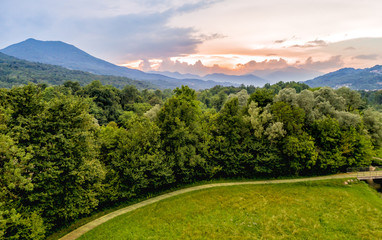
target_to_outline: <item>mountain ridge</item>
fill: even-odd
[[[174,78],[181,79],[194,78],[206,80],[211,80],[219,82],[224,81],[240,84],[259,86],[263,86],[264,84],[268,83],[272,84],[281,81],[285,82],[292,81],[304,81],[324,74],[324,73],[312,70],[305,69],[293,67],[288,67],[284,68],[259,70],[258,70],[245,74],[239,75],[233,74],[219,73],[215,73],[204,75],[199,75],[187,73],[183,73],[166,71],[151,71],[148,73],[155,73],[163,75]]]
[[[356,90],[377,90],[382,89],[382,65],[376,65],[370,68],[359,69],[351,68],[342,68],[336,71],[328,73],[310,80],[305,81],[306,84],[312,87],[317,87],[326,86],[334,88],[347,87]]]
[[[197,90],[209,88],[219,85],[228,86],[237,86],[241,84],[258,86],[262,86],[267,83],[274,83],[280,81],[302,81],[312,87],[328,86],[334,88],[345,86],[358,90],[359,89],[369,90],[382,89],[382,65],[377,65],[370,68],[361,69],[345,68],[313,78],[309,80],[300,80],[305,76],[316,75],[319,73],[308,70],[291,67],[287,68],[270,70],[260,70],[244,75],[231,75],[220,73],[209,74],[201,77],[197,75],[189,74],[183,74],[176,72],[152,72],[146,73],[142,71],[125,67],[115,65],[102,59],[97,58],[74,46],[61,41],[42,41],[30,38],[25,41],[8,46],[0,51],[5,54],[11,56],[28,61],[61,66],[70,69],[88,72],[93,74],[126,77],[132,80],[142,80],[150,84],[163,88],[174,88],[183,85],[187,85]]]
[[[162,88],[172,88],[179,87],[182,85],[188,85],[196,89],[210,88],[216,85],[226,85],[224,86],[236,85],[231,83],[223,82],[206,81],[198,79],[185,79],[181,80],[157,74],[146,73],[142,71],[125,67],[118,66],[93,56],[74,46],[61,41],[42,41],[31,38],[26,40],[9,46],[1,50],[2,53],[21,59],[29,61],[62,66],[69,69],[84,71],[99,75],[107,75],[127,77],[134,80],[141,80],[149,82]]]
[[[10,56],[0,52],[0,87],[5,88],[10,88],[14,86],[25,85],[32,82],[37,84],[60,85],[67,81],[76,81],[83,85],[89,84],[90,82],[98,80],[105,84],[113,85],[118,88],[122,88],[127,85],[135,85],[138,89],[151,88],[157,89],[158,87],[146,82],[133,80],[125,77],[99,75],[77,70],[70,70],[61,66],[27,61]]]
[[[267,80],[271,83],[275,83],[281,81],[285,82],[292,81],[305,81],[308,79],[310,79],[324,74],[324,73],[316,71],[301,68],[293,67],[289,66],[289,67],[267,70],[256,70],[251,73]]]

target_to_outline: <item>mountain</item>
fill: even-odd
[[[311,80],[306,81],[305,83],[312,87],[328,86],[334,88],[339,88],[345,86],[355,90],[371,90],[382,89],[382,65],[377,65],[371,68],[360,69],[348,68],[343,68],[336,71],[315,78]]]
[[[292,67],[286,67],[286,68],[270,70],[262,70],[254,71],[253,74],[262,78],[266,79],[271,83],[275,83],[281,81],[286,82],[293,81],[297,82],[299,81],[303,81],[322,75],[322,72]]]
[[[182,74],[178,72],[174,72],[162,71],[161,72],[155,71],[149,72],[163,75],[174,78],[181,79],[199,79],[207,81],[224,82],[234,83],[237,85],[243,84],[246,85],[262,86],[266,83],[268,83],[268,81],[252,74],[242,75],[230,75],[219,73],[209,74],[202,77],[202,76],[191,74]]]
[[[147,82],[136,81],[125,77],[109,76],[105,76],[97,75],[86,72],[75,70],[70,70],[59,66],[33,62],[23,60],[0,53],[0,88],[10,88],[14,86],[29,84],[27,83],[31,82],[38,84],[61,85],[67,81],[77,81],[82,85],[86,85],[93,81],[98,80],[105,84],[112,85],[118,88],[122,88],[126,85],[135,85],[138,89],[151,88],[159,88]]]
[[[229,75],[218,73],[213,73],[215,74],[210,74],[203,77],[204,80],[223,81],[231,82],[234,83],[247,85],[262,86],[267,83],[268,83],[268,81],[252,74],[242,75]]]
[[[178,72],[162,71],[151,71],[147,73],[164,75],[165,76],[178,79],[202,79],[202,77],[198,75],[192,74],[182,74]]]
[[[219,83],[211,81],[205,81],[198,79],[187,79],[181,80],[157,74],[152,74],[129,68],[118,66],[90,55],[72,45],[59,41],[43,41],[32,39],[27,39],[25,41],[12,45],[0,50],[2,53],[22,59],[30,61],[62,66],[63,67],[71,69],[89,72],[95,74],[127,77],[131,79],[147,81],[162,88],[174,88],[183,85],[188,85],[196,89],[210,88],[216,85],[233,85],[230,83]]]
[[[219,73],[212,74],[201,76],[190,74],[182,74],[178,72],[170,72],[166,71],[158,72],[154,71],[149,73],[154,73],[163,75],[174,78],[181,79],[193,78],[195,79],[210,80],[218,82],[229,82],[239,84],[251,85],[258,86],[262,86],[267,83],[275,83],[281,81],[285,82],[294,81],[296,82],[301,81],[305,81],[324,74],[321,72],[299,68],[291,67],[287,67],[285,68],[277,69],[273,69],[259,70],[255,71],[250,74],[242,75],[231,75]]]

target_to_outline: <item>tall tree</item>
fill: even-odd
[[[9,132],[13,139],[18,142],[18,146],[31,156],[27,164],[34,167],[29,170],[32,174],[31,180],[35,190],[29,194],[27,203],[31,209],[41,210],[43,217],[52,224],[56,224],[72,220],[83,214],[90,213],[97,204],[97,191],[104,174],[102,167],[97,159],[97,151],[94,142],[94,132],[97,127],[95,119],[88,112],[88,105],[81,98],[72,96],[61,96],[52,99],[48,102],[44,102],[36,86],[28,86],[14,89],[9,92],[13,120],[9,122]],[[20,111],[21,107],[25,111]]]
[[[31,170],[33,169],[33,165],[29,164],[28,163],[31,157],[31,155],[20,149],[14,141],[8,136],[0,132],[0,239],[43,239],[46,231],[43,220],[38,211],[34,211],[23,205],[28,195],[34,190],[34,186],[31,180],[32,176]],[[0,131],[2,132],[7,131],[7,120],[9,117],[4,109],[0,106]]]
[[[101,158],[107,170],[102,201],[107,202],[130,198],[131,197],[172,183],[174,179],[169,163],[166,161],[164,152],[160,148],[160,134],[159,129],[155,124],[145,117],[134,115],[127,123],[126,128],[119,128],[116,124],[112,122],[101,128],[98,139],[101,147]]]
[[[81,91],[77,92],[82,96],[92,98],[97,107],[102,110],[99,114],[94,114],[102,125],[106,124],[111,121],[117,121],[119,117],[122,112],[120,101],[119,90],[114,87],[110,86],[103,86],[100,81],[93,81],[92,83],[86,86]]]
[[[201,178],[206,175],[207,163],[204,157],[206,149],[204,136],[200,123],[201,115],[200,102],[196,100],[196,95],[195,91],[186,86],[181,87],[174,90],[175,95],[171,98],[167,100],[158,115],[157,121],[156,121],[161,131],[162,147],[166,155],[166,157],[171,164],[173,170],[177,181],[193,181],[191,180]]]

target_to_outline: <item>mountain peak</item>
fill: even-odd
[[[82,70],[98,74],[102,74],[102,72],[98,72],[94,71],[90,68],[84,69],[77,66],[82,62],[89,62],[89,61],[93,63],[97,61],[99,62],[103,60],[101,60],[91,56],[85,52],[79,49],[74,46],[61,41],[45,41],[37,40],[33,38],[29,38],[24,41],[9,46],[1,50],[0,51],[6,54],[17,58],[26,60],[30,61],[62,66],[71,69]]]
[[[118,66],[93,56],[72,45],[59,41],[43,41],[30,38],[22,42],[14,44],[1,50],[0,52],[17,58],[29,61],[61,66],[73,70],[79,70],[95,74],[127,77],[136,80],[143,80],[148,81],[155,85],[158,85],[164,88],[171,88],[178,87],[182,85],[188,85],[196,89],[203,89],[212,87],[218,84],[223,85],[232,85],[232,83],[209,82],[198,79],[184,79],[180,80],[158,74],[153,74],[145,73],[139,70]]]
[[[28,42],[39,41],[33,38],[29,38],[27,39],[23,42]]]
[[[61,47],[74,48],[78,50],[79,51],[83,51],[72,45],[62,41],[54,40],[40,40],[33,38],[29,38],[23,41],[12,45],[6,48],[5,49],[9,48],[13,46],[21,46],[36,47],[36,46],[48,48],[49,47]]]
[[[38,40],[34,38],[29,38],[21,42],[11,45],[11,46],[16,45],[35,44],[47,45],[52,44],[60,44],[62,45],[73,46],[71,45],[61,41],[48,41]]]

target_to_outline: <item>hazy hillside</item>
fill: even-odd
[[[285,82],[292,81],[304,81],[324,74],[321,72],[310,70],[291,67],[286,67],[288,68],[276,69],[258,70],[251,73],[252,74],[238,75],[232,75],[220,73],[209,74],[204,76],[202,76],[191,74],[182,74],[178,72],[161,71],[155,72],[156,71],[149,72],[167,76],[172,78],[183,79],[191,78],[196,79],[211,80],[219,82],[229,82],[239,84],[251,85],[258,86],[262,86],[267,83],[275,83],[281,81]]]
[[[203,79],[205,79],[217,81],[225,81],[232,82],[237,84],[241,84],[259,86],[259,87],[269,82],[268,80],[259,77],[252,74],[242,75],[229,75],[218,73],[213,73],[215,74],[210,74],[203,77]]]
[[[198,75],[192,74],[183,74],[178,72],[162,71],[149,71],[148,73],[164,75],[165,76],[178,79],[202,79],[202,77]]]
[[[57,65],[70,69],[79,70],[101,75],[109,75],[127,77],[136,80],[144,80],[149,82],[162,88],[172,88],[179,87],[182,85],[188,85],[195,89],[203,89],[210,88],[216,85],[222,85],[226,86],[233,85],[232,83],[225,83],[209,81],[205,81],[198,79],[187,79],[181,80],[157,74],[153,74],[147,73],[137,70],[119,66],[113,64],[92,56],[72,45],[59,41],[41,41],[33,39],[27,39],[25,41],[12,45],[1,50],[0,51],[8,55],[29,61]]]
[[[58,66],[40,63],[31,62],[15,58],[2,53],[0,53],[0,87],[6,88],[10,88],[13,86],[28,84],[29,82],[38,83],[43,83],[51,85],[58,85],[62,84],[66,81],[78,81],[82,86],[96,80],[100,80],[104,84],[112,85],[119,88],[123,88],[126,85],[135,85],[136,87],[141,89],[146,88],[159,88],[149,83],[133,80],[125,77],[107,76],[96,75],[86,72],[75,70],[71,70]]]
[[[155,76],[146,76],[144,72],[141,71],[118,66],[92,56],[72,45],[59,41],[41,41],[33,39],[27,39],[27,40],[7,47],[1,50],[5,54],[29,61],[38,62],[62,66],[71,69],[80,70],[103,75],[123,75],[132,79],[141,78],[141,79]]]
[[[323,73],[316,71],[298,68],[292,67],[286,67],[286,68],[270,70],[258,70],[253,72],[253,74],[267,80],[271,83],[275,83],[281,81],[285,82],[292,81],[303,81],[322,75]]]
[[[199,79],[207,81],[213,81],[225,84],[227,83],[231,83],[236,85],[240,85],[242,84],[247,85],[262,86],[265,84],[271,82],[266,79],[257,76],[252,74],[240,75],[231,75],[220,73],[209,74],[204,76],[201,76],[193,74],[182,74],[178,72],[160,71],[153,71],[149,73],[154,73],[164,75],[172,78],[181,79]]]
[[[352,89],[374,90],[378,89],[382,89],[382,65],[377,65],[371,68],[360,69],[348,68],[344,68],[324,75],[305,82],[307,84],[312,87],[327,86],[335,88],[346,86]]]

